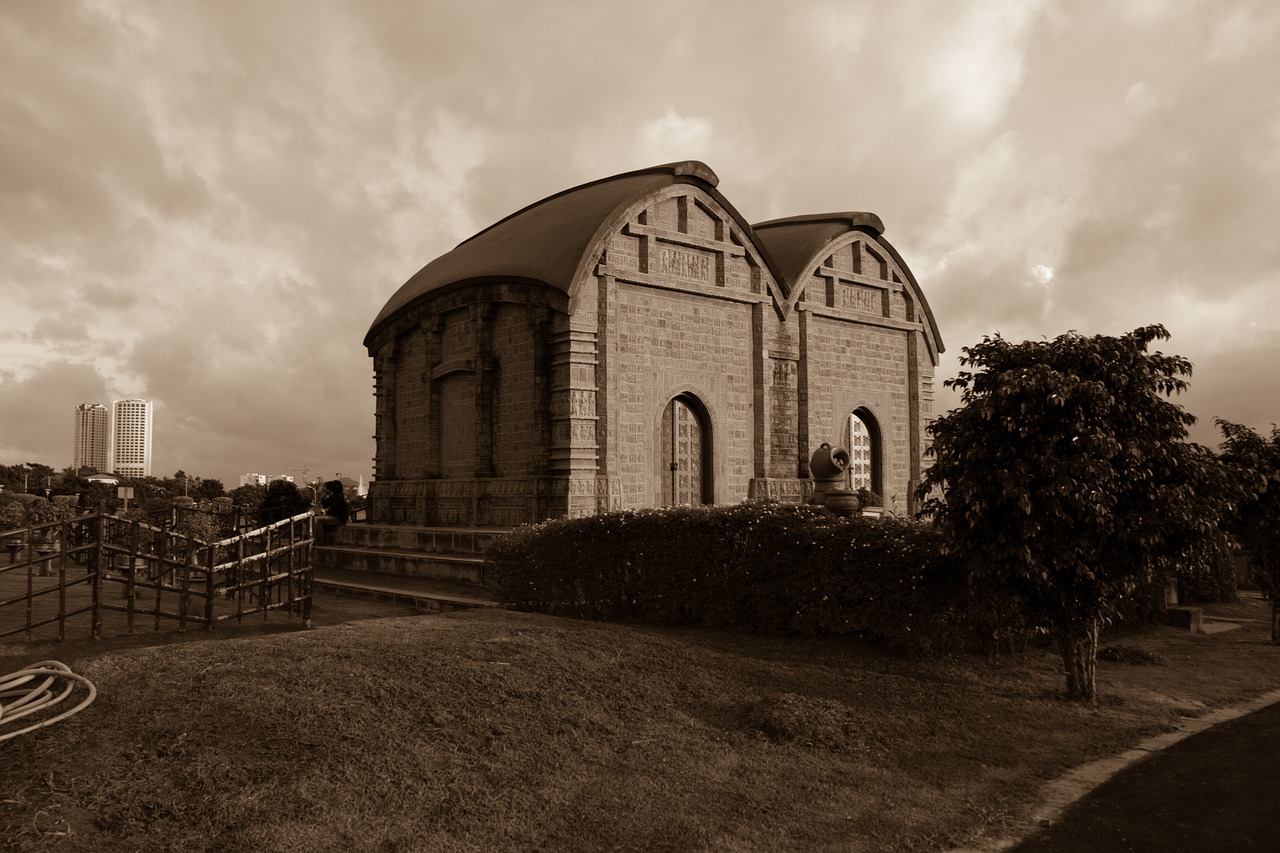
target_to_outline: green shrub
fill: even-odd
[[[1188,561],[1187,565],[1179,569],[1177,576],[1180,603],[1194,604],[1199,603],[1232,602],[1238,600],[1238,581],[1236,573],[1236,548],[1216,540],[1212,540],[1200,549],[1203,553],[1200,559]]]
[[[1227,542],[1216,539],[1207,539],[1181,555],[1170,567],[1167,574],[1160,575],[1139,586],[1121,602],[1114,622],[1136,624],[1159,622],[1163,618],[1167,583],[1171,580],[1176,582],[1178,602],[1184,605],[1237,601],[1238,597],[1235,559],[1237,551]]]
[[[716,507],[677,507],[611,513],[576,519],[560,519],[518,528],[489,549],[486,572],[504,603],[523,609],[582,618],[739,628],[768,633],[865,635],[906,647],[925,648],[949,642],[957,629],[956,603],[964,581],[953,562],[941,555],[937,535],[930,527],[898,518],[839,518],[824,510],[761,502]]]

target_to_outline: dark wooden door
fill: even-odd
[[[664,480],[662,492],[662,498],[667,505],[693,505],[706,503],[703,468],[704,464],[704,431],[698,415],[685,401],[678,397],[668,404],[663,416],[662,443]]]

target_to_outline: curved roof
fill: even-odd
[[[828,246],[853,231],[862,231],[876,238],[876,244],[888,251],[907,279],[927,319],[927,324],[938,352],[945,351],[930,307],[924,294],[910,269],[894,247],[882,237],[884,226],[877,214],[866,212],[835,212],[769,220],[752,226],[757,242],[774,262],[790,294],[798,282],[804,280],[829,252]]]
[[[753,225],[753,229],[766,247],[789,287],[809,273],[813,265],[812,260],[819,250],[835,239],[853,230],[868,230],[878,237],[884,230],[882,221],[874,213],[860,212],[834,213],[798,216],[771,220]]]
[[[393,294],[372,324],[365,339],[366,346],[378,328],[403,308],[442,288],[482,279],[531,280],[542,282],[568,293],[576,271],[602,225],[612,219],[615,213],[647,195],[676,183],[698,183],[722,201],[715,189],[719,179],[709,167],[698,161],[682,161],[630,172],[595,181],[557,193],[512,214],[485,229],[422,268]]]

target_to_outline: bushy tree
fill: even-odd
[[[1249,428],[1218,418],[1217,423],[1224,437],[1221,447],[1223,461],[1231,468],[1237,482],[1242,484],[1245,495],[1228,521],[1228,526],[1237,540],[1250,554],[1250,558],[1259,570],[1264,593],[1272,604],[1272,642],[1280,645],[1280,427],[1273,426],[1269,440]]]
[[[74,509],[66,504],[52,501],[37,495],[2,493],[0,497],[0,530],[15,530],[32,525],[38,525],[65,520],[74,516]]]
[[[17,493],[24,493],[43,494],[46,487],[51,487],[56,473],[52,467],[40,463],[28,462],[29,463],[4,466],[0,466],[0,485],[4,486],[6,491]]]
[[[226,494],[225,488],[221,480],[212,478],[196,478],[189,492],[191,497],[200,501],[211,501]]]
[[[1022,615],[1052,635],[1063,658],[1067,697],[1093,701],[1096,693],[1096,653],[1101,625],[1129,606],[1135,593],[1169,575],[1179,562],[1199,560],[1214,550],[1201,547],[1205,540],[1218,535],[1225,478],[1216,457],[1207,449],[1184,441],[1194,417],[1166,398],[1186,388],[1192,365],[1184,358],[1147,351],[1152,342],[1170,337],[1164,327],[1154,324],[1119,337],[1066,334],[1049,341],[1010,342],[997,335],[962,350],[962,372],[945,384],[962,392],[962,405],[931,424],[934,461],[918,493],[944,534],[948,549],[964,559],[972,588],[1019,606]]]
[[[311,505],[310,499],[302,494],[294,483],[283,479],[277,479],[268,484],[259,512],[259,523],[264,525],[302,513],[309,509]]]
[[[261,508],[266,495],[266,487],[258,484],[245,484],[230,491],[229,496],[232,500],[234,505],[241,508],[242,512],[249,516],[256,516]]]

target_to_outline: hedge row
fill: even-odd
[[[942,554],[937,534],[927,526],[897,518],[839,518],[824,510],[750,501],[732,506],[669,508],[619,512],[574,519],[561,519],[519,528],[490,548],[485,572],[504,603],[517,608],[581,618],[724,627],[802,635],[859,634],[918,649],[949,641],[955,632],[955,609],[964,587],[963,574]]]

